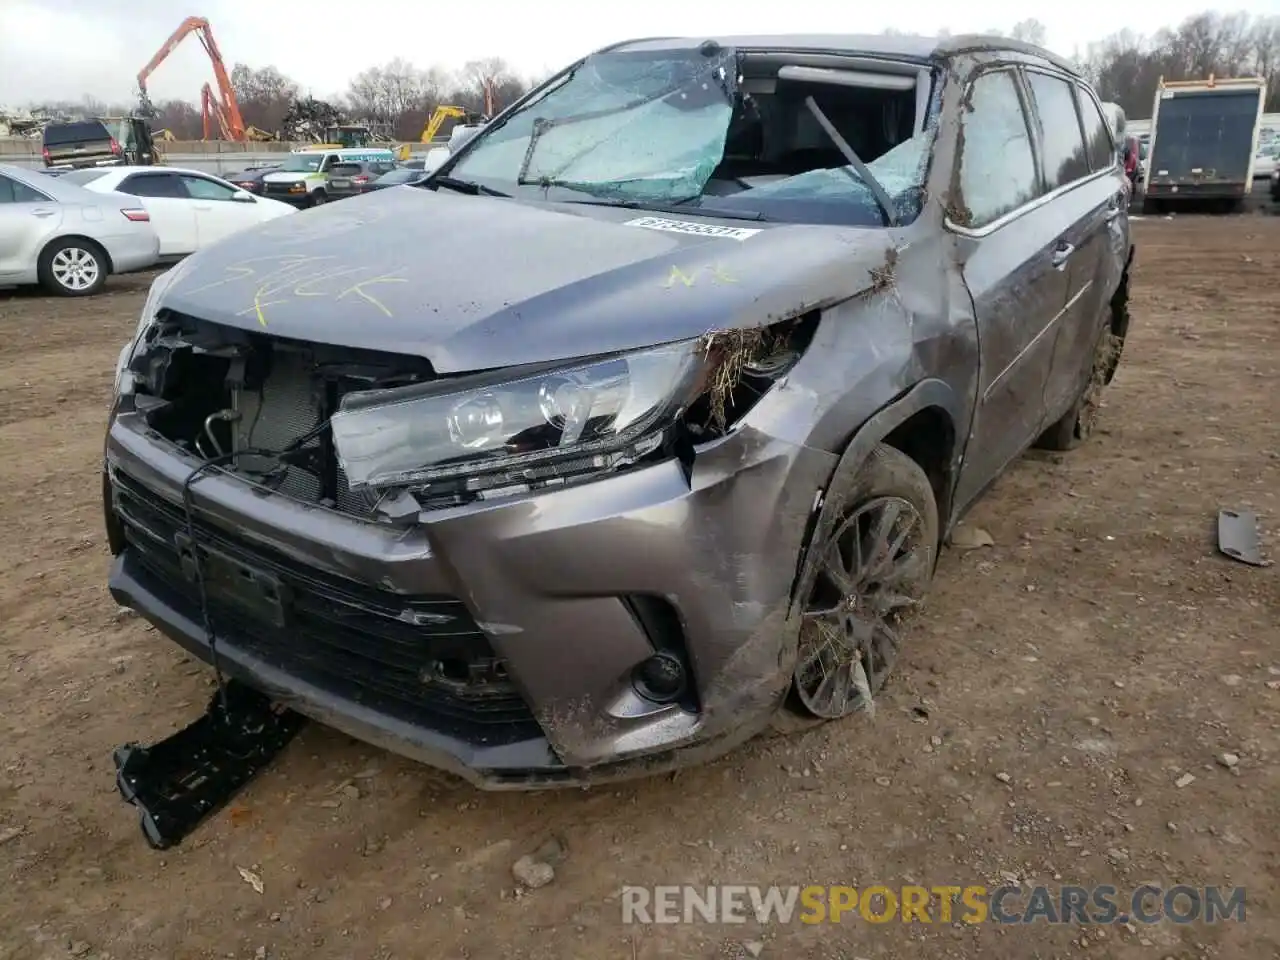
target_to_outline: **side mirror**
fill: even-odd
[[[251,203],[255,202],[253,195],[246,191],[242,190],[238,190],[232,195],[231,199],[236,202]]]

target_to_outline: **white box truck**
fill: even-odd
[[[1237,209],[1252,190],[1254,157],[1257,149],[1266,92],[1265,78],[1216,79],[1212,76],[1203,81],[1160,81],[1155,92],[1144,187],[1145,210],[1161,210],[1176,204],[1198,201],[1212,201],[1226,209]]]

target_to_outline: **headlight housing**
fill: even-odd
[[[117,396],[123,391],[131,390],[132,382],[127,368],[142,336],[151,325],[159,308],[159,299],[171,284],[177,268],[175,267],[161,274],[154,279],[150,287],[136,328],[128,343],[121,350],[117,360],[114,385],[114,391]]]
[[[443,383],[349,394],[329,423],[336,452],[351,489],[424,486],[502,472],[515,481],[564,472],[576,473],[606,468],[624,459],[640,457],[661,444],[661,425],[671,421],[700,388],[705,361],[694,340],[620,355],[593,359],[504,381],[478,382],[465,389]],[[477,482],[476,489],[493,485]]]

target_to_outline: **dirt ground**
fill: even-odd
[[[1280,217],[1142,219],[1131,335],[1101,417],[1101,433],[1077,453],[1025,457],[968,518],[993,536],[994,547],[945,551],[927,613],[911,632],[906,661],[871,717],[755,742],[714,765],[624,786],[533,795],[489,794],[313,725],[227,810],[173,851],[149,851],[114,785],[110,751],[123,741],[157,739],[199,714],[211,691],[208,675],[140,621],[117,612],[104,587],[108,561],[98,499],[102,434],[114,357],[135,324],[147,278],[115,278],[107,295],[82,303],[0,293],[0,520],[6,544],[0,574],[0,958],[550,958],[1012,958],[1096,956],[1187,960],[1280,957],[1280,566],[1254,569],[1214,555],[1213,520],[1222,506],[1255,507],[1273,555],[1280,554],[1280,433],[1274,388],[1280,380]],[[1245,924],[1078,927],[917,924],[623,926],[618,896],[622,884],[983,884],[1243,885],[1248,891]],[[551,885],[516,897],[511,864],[553,835],[567,848]],[[261,895],[241,877],[240,866],[262,878]]]

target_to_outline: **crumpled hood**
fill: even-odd
[[[891,241],[888,231],[709,219],[596,206],[548,205],[399,187],[275,220],[200,251],[178,266],[158,305],[200,318],[279,336],[425,357],[442,374],[580,357],[700,336],[708,331],[762,325],[853,296],[871,284],[870,269],[883,265]]]

